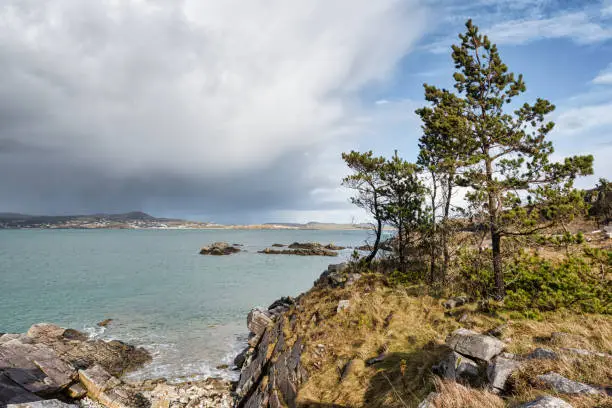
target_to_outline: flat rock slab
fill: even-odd
[[[14,404],[38,401],[42,399],[41,398],[14,383],[9,377],[2,373],[0,373],[0,406],[4,406],[8,404]]]
[[[505,343],[494,337],[485,335],[466,329],[458,329],[448,336],[446,340],[446,344],[455,351],[463,355],[488,362],[494,357],[500,354],[506,346]]]
[[[600,394],[601,392],[596,388],[586,384],[570,380],[555,372],[550,372],[544,375],[540,375],[536,378],[543,382],[558,393],[571,394]]]
[[[67,404],[58,400],[52,399],[54,400],[44,400],[40,401],[8,405],[7,408],[78,408],[78,406],[73,404]]]
[[[77,374],[76,370],[70,365],[58,358],[51,358],[47,359],[43,359],[35,360],[32,362],[58,386],[58,387],[63,389],[72,383]]]
[[[44,344],[28,342],[29,338],[15,338],[0,345],[0,366],[9,378],[23,388],[30,392],[42,395],[53,394],[68,386],[76,375],[76,370],[61,359],[54,349]]]
[[[574,408],[570,404],[566,402],[562,399],[550,396],[544,396],[532,401],[521,405],[517,408]]]

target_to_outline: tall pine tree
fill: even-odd
[[[555,109],[553,104],[543,99],[538,99],[532,104],[524,104],[514,110],[514,99],[526,91],[522,75],[515,76],[502,61],[495,45],[469,20],[466,24],[466,32],[459,35],[460,43],[451,48],[456,70],[454,74],[456,97],[445,97],[453,103],[434,102],[434,108],[440,107],[439,118],[447,118],[446,135],[462,138],[464,143],[455,154],[456,166],[451,166],[451,175],[461,166],[460,185],[470,188],[467,198],[472,206],[479,209],[485,214],[492,244],[492,268],[494,273],[495,297],[501,299],[505,293],[501,246],[503,236],[532,234],[547,226],[564,212],[569,212],[578,198],[573,192],[573,180],[580,175],[592,174],[592,156],[581,156],[569,158],[562,163],[552,163],[549,158],[553,152],[552,143],[545,139],[555,125],[544,117]],[[430,87],[427,93],[444,95],[442,91]],[[452,148],[446,156],[453,156]]]

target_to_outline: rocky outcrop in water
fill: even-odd
[[[285,249],[279,250],[267,248],[257,252],[262,254],[285,255],[311,256],[336,256],[339,254],[334,251],[320,247],[321,248],[303,249]]]
[[[217,256],[226,255],[230,255],[235,253],[242,252],[238,244],[231,245],[227,243],[223,242],[216,242],[208,246],[201,248],[199,253],[202,255],[213,255]]]
[[[311,242],[303,243],[295,242],[287,246],[291,249],[322,249],[320,248],[337,251],[338,250],[342,250],[346,249],[346,247],[334,245],[332,242],[326,245],[316,242]]]

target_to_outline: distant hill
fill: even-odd
[[[172,219],[157,218],[140,211],[133,211],[133,212],[114,214],[102,213],[87,215],[34,215],[14,213],[0,213],[0,228],[34,228],[44,226],[59,226],[67,224],[84,224],[98,222],[122,224],[135,222],[150,223],[170,221],[177,221]]]

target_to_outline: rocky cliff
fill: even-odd
[[[305,345],[300,335],[298,320],[303,320],[302,307],[300,303],[301,297],[295,299],[288,297],[277,300],[267,309],[253,309],[246,320],[250,331],[249,346],[237,357],[235,362],[241,369],[240,379],[236,387],[237,408],[270,408],[297,407],[297,394],[300,387],[307,379],[308,374],[301,361]],[[330,265],[315,283],[315,287],[320,288],[343,287],[354,283],[360,275],[346,273],[346,264]]]

